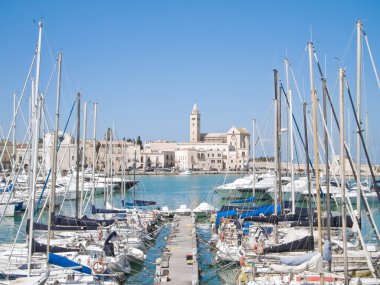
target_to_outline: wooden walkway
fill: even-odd
[[[166,251],[160,260],[158,260],[155,274],[161,277],[156,278],[156,284],[168,283],[181,285],[184,284],[190,284],[195,285],[199,283],[197,254],[197,246],[195,226],[195,217],[187,216],[175,216],[172,226],[172,229],[167,241]]]

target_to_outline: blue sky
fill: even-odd
[[[2,100],[0,107],[0,121],[4,132],[9,129],[10,109],[12,105],[11,94],[21,92],[37,41],[37,21],[42,18],[44,22],[41,86],[45,88],[52,71],[57,52],[62,51],[64,55],[62,102],[62,118],[66,118],[77,91],[82,92],[84,101],[99,102],[98,133],[103,133],[106,127],[114,123],[120,137],[136,137],[140,135],[143,141],[161,139],[187,141],[189,136],[188,121],[193,104],[197,103],[202,115],[202,132],[224,132],[233,126],[251,128],[251,119],[256,117],[262,133],[272,136],[271,124],[265,123],[272,106],[273,90],[273,68],[278,68],[283,83],[285,79],[283,59],[287,55],[290,59],[303,96],[310,102],[307,59],[305,51],[306,44],[312,37],[321,61],[326,62],[328,84],[333,89],[338,67],[345,67],[352,90],[355,90],[355,22],[359,19],[364,20],[364,27],[368,35],[376,63],[380,64],[380,34],[379,1],[175,1],[20,1],[1,0],[0,5],[0,31],[1,35],[0,56],[0,92]],[[371,129],[370,136],[373,143],[379,140],[376,130],[380,94],[365,48],[364,52],[365,90],[363,97],[363,108],[368,109]],[[50,114],[54,113],[55,90],[53,86],[47,97]],[[298,98],[293,104],[298,117],[301,107]]]

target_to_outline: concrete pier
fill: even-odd
[[[168,283],[181,285],[182,284],[188,284],[197,285],[199,282],[197,254],[197,246],[195,224],[195,216],[178,216],[176,215],[173,220],[172,229],[167,241],[166,250],[162,258],[157,260],[156,275],[156,280],[155,284],[159,284]]]

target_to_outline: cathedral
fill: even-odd
[[[221,170],[240,170],[247,166],[250,158],[250,135],[246,129],[244,128],[231,127],[226,133],[201,133],[201,115],[199,110],[197,104],[194,104],[190,117],[190,124],[189,128],[190,132],[190,139],[188,143],[177,144],[185,152],[191,150],[196,151],[195,158],[193,154],[193,162],[191,165],[199,166],[195,168],[209,168]]]
[[[145,167],[174,167],[180,170],[190,169],[195,170],[244,170],[248,165],[250,157],[250,135],[245,128],[232,127],[225,133],[201,133],[201,115],[197,105],[195,103],[190,115],[190,136],[188,142],[180,142],[158,141],[146,143],[141,155],[141,164]]]

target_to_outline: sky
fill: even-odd
[[[38,21],[43,20],[43,29],[41,63],[41,91],[46,90],[51,75],[52,82],[46,96],[47,110],[54,121],[56,74],[52,74],[58,51],[63,53],[61,112],[61,125],[64,125],[77,92],[82,93],[82,101],[89,101],[88,118],[92,121],[92,102],[98,102],[98,136],[102,135],[107,127],[115,127],[118,137],[135,138],[139,135],[143,141],[164,139],[182,142],[189,140],[189,115],[195,102],[201,113],[201,132],[225,132],[233,126],[247,128],[251,133],[252,119],[256,118],[262,137],[272,137],[273,99],[273,68],[278,69],[281,82],[285,84],[284,57],[289,58],[301,95],[296,92],[295,82],[291,81],[291,87],[294,92],[294,113],[300,120],[301,106],[299,96],[310,103],[308,63],[306,44],[312,40],[324,69],[327,73],[327,81],[337,107],[338,86],[336,82],[339,67],[345,68],[351,89],[355,91],[356,61],[356,45],[355,24],[358,19],[363,20],[376,65],[380,65],[380,1],[331,0],[327,1],[268,1],[180,0],[98,1],[94,0],[34,1],[2,0],[0,4],[0,99],[0,123],[6,138],[9,127],[14,93],[21,94],[36,47],[38,32]],[[376,126],[380,94],[365,44],[363,54],[363,111],[368,110],[370,140],[375,150],[379,137]],[[21,105],[27,118],[28,105],[26,98]],[[315,70],[316,85],[320,85],[319,76]],[[30,81],[24,95],[30,96]],[[23,137],[22,129],[18,129],[18,139]],[[18,118],[18,124],[23,125],[22,119]],[[353,130],[346,132],[351,134],[353,141]]]

